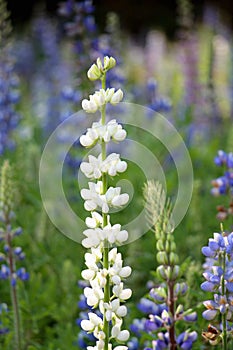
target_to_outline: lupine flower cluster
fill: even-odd
[[[60,38],[57,23],[48,18],[44,13],[41,13],[33,20],[32,25],[33,42],[36,43],[36,50],[40,52],[41,59],[36,64],[37,69],[33,72],[33,78],[31,82],[33,94],[33,105],[36,115],[38,115],[40,119],[45,137],[51,134],[60,122],[60,115],[64,101],[61,97],[60,91],[67,79],[67,75],[68,67],[61,59],[60,44]]]
[[[174,349],[178,346],[183,349],[192,349],[193,344],[197,338],[197,333],[188,329],[178,334],[176,323],[181,320],[188,322],[195,322],[197,318],[197,314],[191,308],[185,311],[183,305],[176,303],[178,299],[186,294],[188,287],[185,282],[179,281],[180,275],[180,268],[178,264],[178,256],[176,252],[176,246],[172,232],[171,211],[171,205],[169,201],[166,202],[166,196],[159,183],[147,182],[144,193],[149,220],[155,226],[155,230],[157,253],[157,260],[159,264],[157,268],[157,276],[161,283],[152,288],[149,293],[149,298],[148,302],[142,301],[143,311],[150,312],[148,319],[141,322],[137,320],[133,327],[139,334],[145,332],[150,335],[148,339],[153,339],[144,344],[146,350]],[[132,345],[135,343],[132,339]]]
[[[99,122],[95,122],[85,135],[80,136],[80,144],[85,147],[92,147],[98,142],[101,146],[101,153],[97,158],[89,155],[89,161],[81,163],[81,170],[88,179],[93,178],[88,184],[89,189],[81,189],[81,196],[84,200],[85,209],[90,212],[91,216],[86,218],[87,229],[83,233],[85,237],[82,242],[83,246],[91,250],[85,254],[85,262],[87,269],[82,271],[82,276],[90,285],[83,289],[87,304],[94,311],[88,313],[88,319],[82,320],[81,325],[82,329],[93,334],[97,340],[95,346],[88,346],[87,350],[111,350],[126,350],[128,346],[120,345],[129,339],[129,330],[122,329],[123,319],[128,312],[124,302],[131,297],[132,291],[128,288],[124,288],[123,280],[131,274],[130,266],[124,266],[122,256],[118,251],[116,245],[126,242],[128,238],[128,231],[122,230],[120,224],[111,225],[109,212],[112,207],[121,207],[127,203],[129,198],[128,194],[121,194],[121,188],[107,187],[107,175],[114,176],[126,170],[127,164],[121,160],[119,155],[114,153],[107,156],[106,151],[106,144],[112,141],[118,142],[124,140],[127,132],[114,120],[106,121],[106,103],[116,104],[121,101],[123,94],[121,90],[116,91],[112,88],[106,90],[106,73],[116,65],[115,58],[106,56],[103,62],[98,58],[88,71],[87,75],[90,80],[100,79],[102,83],[102,89],[89,96],[89,100],[82,100],[82,108],[88,113],[95,113],[98,109],[101,113],[101,118]],[[95,313],[97,308],[101,315]]]
[[[150,78],[147,83],[147,95],[149,98],[149,102],[148,107],[156,112],[168,112],[171,110],[172,106],[171,102],[167,97],[159,96],[158,95],[158,86],[156,81],[152,78]]]
[[[64,20],[63,26],[66,34],[72,41],[75,61],[73,68],[75,71],[75,77],[71,83],[65,85],[62,89],[61,93],[62,103],[60,116],[61,122],[77,110],[77,105],[89,87],[88,82],[84,73],[89,69],[87,65],[90,59],[95,60],[98,56],[98,42],[96,30],[97,30],[94,15],[95,8],[92,3],[92,0],[77,1],[73,0],[67,0],[59,4],[58,13]],[[73,146],[69,153],[66,156],[66,163],[69,167],[71,169],[75,171],[80,164],[81,160],[81,154],[80,143],[76,142]],[[69,140],[69,135],[67,135],[67,136]]]
[[[77,73],[79,73],[77,84],[80,90],[85,92],[85,87],[87,84],[82,76],[82,72],[86,71],[87,65],[87,57],[94,59],[97,58],[98,42],[95,38],[96,34],[96,27],[94,15],[94,7],[91,0],[86,0],[79,2],[72,0],[68,0],[64,2],[61,2],[59,7],[58,12],[65,20],[64,26],[66,34],[73,39],[74,47],[74,51],[76,55],[77,59],[77,63],[75,66]],[[74,92],[69,94],[69,98],[73,97],[75,101],[73,102],[77,102],[76,97],[76,91],[72,91]]]
[[[223,168],[225,171],[223,175],[212,181],[212,186],[213,186],[211,191],[212,195],[216,196],[225,195],[229,195],[230,199],[229,207],[227,209],[225,206],[221,205],[217,207],[218,213],[216,217],[222,221],[233,215],[233,152],[227,153],[221,150],[219,150],[214,160],[216,165]]]
[[[213,299],[204,301],[204,305],[206,309],[203,313],[204,318],[209,321],[219,320],[219,316],[221,316],[221,327],[217,328],[211,325],[209,327],[216,330],[203,333],[204,338],[208,340],[210,344],[215,345],[222,341],[225,349],[227,349],[227,338],[232,334],[230,325],[233,321],[233,286],[232,277],[233,269],[232,271],[233,251],[233,232],[227,234],[223,231],[220,233],[214,233],[213,238],[209,238],[208,246],[203,247],[202,250],[203,255],[212,261],[211,265],[206,269],[203,275],[206,280],[201,286],[202,290],[213,293]]]
[[[12,222],[15,215],[13,209],[13,204],[14,194],[12,176],[12,169],[7,160],[3,164],[1,173],[0,194],[0,218],[1,222],[0,229],[0,241],[4,243],[3,249],[3,253],[0,254],[0,260],[2,263],[0,273],[0,280],[9,280],[10,284],[11,298],[14,315],[15,335],[15,342],[17,349],[21,349],[21,338],[20,321],[17,291],[17,280],[27,281],[29,277],[29,274],[24,267],[17,268],[17,263],[25,258],[25,255],[21,247],[18,246],[14,247],[13,242],[14,238],[22,233],[22,228],[12,228]]]
[[[18,89],[19,81],[14,71],[14,64],[10,50],[11,49],[10,44],[9,36],[11,32],[11,26],[8,18],[9,16],[6,8],[6,4],[4,0],[0,0],[0,156],[7,149],[12,149],[14,146],[14,142],[12,138],[12,132],[18,124],[20,118],[18,113],[15,110],[15,106],[19,100],[19,94]]]

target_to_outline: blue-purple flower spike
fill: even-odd
[[[6,8],[6,4],[4,0],[0,0],[1,11],[0,12],[0,81],[0,156],[8,149],[13,149],[15,145],[14,141],[12,137],[12,131],[15,129],[19,122],[20,118],[19,114],[16,112],[15,107],[19,100],[20,95],[18,89],[19,81],[17,76],[14,70],[14,64],[11,51],[10,38],[9,38],[11,31],[11,25],[9,19],[9,14]]]
[[[221,326],[217,329],[217,333],[213,336],[212,332],[202,332],[203,337],[213,345],[223,342],[223,349],[227,349],[227,341],[231,334],[228,330],[228,324],[233,322],[233,285],[232,281],[233,273],[232,267],[233,255],[233,248],[232,244],[233,236],[233,232],[229,233],[225,233],[222,229],[222,233],[214,233],[214,237],[209,239],[208,246],[203,247],[202,250],[203,255],[208,258],[212,258],[212,266],[208,266],[203,275],[206,281],[201,284],[202,291],[213,293],[213,299],[204,301],[203,303],[206,309],[202,314],[203,318],[209,321],[217,321],[220,316],[221,322]]]
[[[219,150],[214,160],[215,164],[219,167],[223,167],[223,175],[213,180],[212,181],[212,185],[211,194],[216,197],[224,195],[229,197],[229,205],[227,208],[223,205],[219,205],[217,208],[218,214],[217,212],[217,217],[221,222],[229,218],[233,217],[233,152],[227,153],[223,150]]]
[[[18,267],[18,262],[20,262],[24,259],[25,255],[21,247],[17,246],[14,246],[14,238],[20,234],[22,230],[19,228],[14,229],[12,226],[15,215],[13,210],[14,190],[14,184],[12,178],[12,172],[11,167],[8,161],[4,161],[1,171],[0,192],[0,211],[1,215],[0,232],[1,244],[3,249],[0,255],[0,262],[2,263],[0,267],[0,282],[7,280],[9,281],[11,299],[14,318],[14,329],[15,347],[17,350],[21,350],[21,331],[19,311],[17,289],[17,280],[26,281],[29,279],[29,274],[24,267]],[[4,334],[4,328],[2,328],[2,334]],[[0,333],[1,331],[1,323],[0,325]]]

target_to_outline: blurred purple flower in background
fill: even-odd
[[[4,153],[5,150],[14,148],[15,144],[12,133],[19,123],[20,117],[16,110],[16,106],[19,101],[20,94],[18,89],[19,85],[19,79],[15,73],[14,66],[14,59],[12,53],[12,48],[10,36],[11,32],[11,24],[9,20],[9,14],[7,11],[5,2],[1,2],[0,21],[0,155]]]

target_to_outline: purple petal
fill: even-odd
[[[210,282],[206,281],[207,282],[203,282],[201,285],[201,288],[202,290],[211,292],[215,290],[216,289],[216,285]]]
[[[217,310],[205,310],[202,314],[203,318],[204,318],[209,321],[209,320],[213,320],[215,317],[217,313]]]

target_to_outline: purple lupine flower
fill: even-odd
[[[191,331],[186,331],[182,333],[176,338],[177,345],[182,349],[187,350],[191,350],[193,346],[193,344],[196,340],[197,338],[197,334],[195,331],[189,332]],[[159,333],[158,334],[158,339],[153,341],[152,342],[152,348],[145,348],[148,350],[158,350],[167,349],[169,345],[169,336],[168,332],[161,332]]]
[[[149,319],[146,320],[144,326],[145,331],[150,332],[156,331],[157,330],[165,324],[165,323],[168,324],[168,319],[166,319],[166,320],[161,317],[160,317],[156,315],[151,315],[153,314],[149,315]]]
[[[10,270],[8,266],[4,264],[2,265],[1,266],[0,275],[0,279],[3,279],[4,280],[9,278],[10,274]]]
[[[128,341],[127,345],[129,350],[138,350],[139,346],[139,342],[137,338],[135,337],[133,337],[129,340],[131,341]]]
[[[160,310],[159,305],[155,304],[156,303],[146,298],[141,298],[140,301],[137,306],[138,309],[145,314],[158,314]]]
[[[12,149],[16,146],[13,137],[13,132],[19,123],[20,117],[15,108],[19,100],[20,96],[18,86],[19,88],[19,80],[15,72],[10,42],[9,36],[10,32],[7,28],[10,28],[10,25],[7,12],[5,3],[3,2],[0,15],[0,35],[1,39],[0,46],[0,112],[0,156],[8,149]]]
[[[29,278],[29,274],[30,273],[26,272],[26,269],[22,267],[20,268],[16,271],[16,273],[17,277],[23,281],[27,281]]]
[[[96,49],[98,47],[98,43],[94,40],[97,35],[96,31],[97,31],[94,14],[95,7],[93,5],[91,0],[78,1],[70,0],[59,3],[58,13],[61,17],[63,21],[63,27],[66,35],[72,42],[75,60],[75,65],[73,68],[74,72],[70,74],[76,78],[74,80],[70,79],[70,83],[66,82],[60,90],[60,96],[62,101],[62,105],[59,112],[60,121],[64,121],[68,117],[77,111],[79,101],[81,100],[88,87],[88,83],[86,83],[86,77],[87,65],[90,60],[95,60],[99,56]],[[76,171],[80,164],[81,160],[79,144],[73,144],[72,148],[65,158],[65,163],[71,170]],[[66,135],[68,142],[70,138],[69,135]]]
[[[0,320],[0,335],[4,335],[8,333],[9,333],[9,328],[4,326],[4,325]],[[3,314],[8,312],[8,308],[6,304],[5,303],[1,303],[0,306],[0,317]]]
[[[154,115],[153,111],[158,112],[168,112],[171,110],[172,106],[171,102],[168,98],[164,97],[158,96],[158,89],[157,82],[152,78],[150,78],[147,83],[147,88],[146,86],[147,91],[147,95],[149,100],[147,106],[150,110],[154,110],[152,111],[148,111],[148,116],[151,117]]]
[[[221,166],[226,165],[227,159],[227,153],[222,150],[219,150],[216,157],[215,156],[214,161],[217,166]]]
[[[186,331],[182,333],[176,338],[177,343],[181,349],[187,350],[191,350],[194,342],[196,341],[197,337],[197,332],[193,331],[192,332],[188,331]]]
[[[142,319],[134,319],[131,325],[130,324],[130,328],[131,332],[132,332],[138,337],[140,337],[142,332],[145,330],[145,325],[146,319],[144,318],[140,318]]]
[[[229,207],[227,209],[221,206],[219,209],[220,212],[225,213],[225,218],[229,217],[227,216],[233,214],[233,209],[232,211],[233,203],[233,198],[232,200],[233,194],[233,154],[232,152],[228,153],[224,152],[225,151],[219,150],[214,160],[214,161],[217,166],[222,167],[225,169],[224,174],[216,179],[212,180],[212,186],[211,193],[215,196],[225,195],[229,194],[231,198],[231,201]],[[222,215],[221,218],[222,220]]]
[[[206,309],[202,314],[203,318],[209,321],[215,320],[220,315],[223,323],[222,332],[227,332],[227,325],[226,327],[227,320],[232,320],[233,314],[233,272],[232,264],[233,254],[232,244],[233,238],[233,232],[229,234],[224,233],[214,233],[214,238],[209,239],[209,244],[202,249],[202,253],[209,258],[215,258],[209,261],[214,265],[206,264],[207,268],[203,275],[206,281],[201,284],[202,291],[213,292],[213,299],[204,301],[203,304]],[[221,333],[218,329],[213,341],[210,332],[203,332],[203,337],[209,341],[213,345],[217,344],[221,337]]]
[[[61,60],[60,39],[60,35],[57,23],[49,18],[45,14],[41,13],[34,20],[32,24],[33,41],[37,42],[37,50],[40,50],[42,58],[37,65],[37,69],[34,74],[32,82],[33,105],[36,110],[36,113],[39,117],[43,132],[45,137],[51,134],[60,122],[60,113],[63,102],[61,98],[60,92],[62,88],[68,80],[68,69],[66,64]]]

